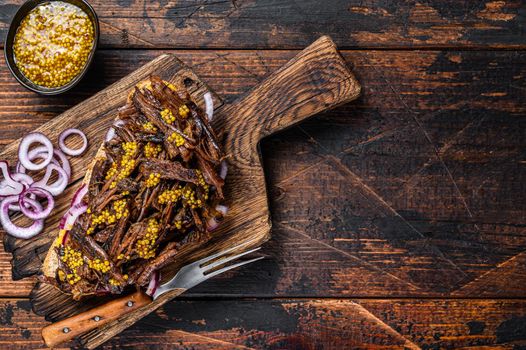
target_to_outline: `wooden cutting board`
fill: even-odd
[[[242,242],[247,242],[248,246],[259,246],[270,238],[271,223],[269,214],[265,181],[258,145],[261,139],[299,122],[310,116],[353,100],[359,95],[360,86],[337,51],[336,46],[329,37],[323,36],[249,92],[231,104],[222,105],[220,98],[186,66],[173,55],[163,55],[37,129],[55,140],[62,129],[74,127],[84,131],[90,141],[90,147],[84,156],[71,159],[73,168],[72,183],[63,195],[58,198],[55,214],[47,219],[45,232],[31,240],[18,240],[7,236],[4,242],[5,250],[13,254],[13,278],[18,279],[38,273],[42,262],[56,232],[56,227],[87,167],[102,141],[107,130],[112,123],[116,109],[124,104],[129,91],[138,82],[154,74],[179,86],[185,86],[191,93],[197,104],[203,107],[203,95],[208,91],[212,92],[216,108],[213,125],[219,135],[229,165],[225,191],[226,197],[225,202],[230,208],[229,214],[210,241],[200,246],[184,246],[177,262],[162,270],[163,281],[170,278],[179,268],[189,262]],[[109,299],[98,298],[75,302],[70,297],[47,285],[38,283],[30,296],[34,311],[52,321],[60,320],[91,308]],[[169,292],[151,304],[97,330],[92,331],[80,337],[84,347],[95,348],[172,298]],[[2,152],[0,159],[15,159],[18,145],[16,141]]]

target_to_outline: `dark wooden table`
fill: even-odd
[[[389,1],[233,0],[179,1],[91,0],[101,22],[101,46],[88,77],[71,92],[59,97],[42,97],[23,89],[10,75],[4,61],[0,65],[0,144],[6,145],[162,53],[174,52],[228,101],[237,98],[322,34],[331,34],[364,88],[361,99],[266,140],[262,146],[273,218],[273,239],[262,249],[270,258],[206,282],[107,343],[105,348],[206,349],[268,348],[273,349],[450,349],[526,349],[526,4],[522,0],[486,1],[455,0]],[[34,279],[12,281],[9,254],[0,253],[0,349],[43,348],[39,330],[47,321],[31,313],[28,298]],[[3,40],[11,17],[22,0],[0,1],[0,32]]]

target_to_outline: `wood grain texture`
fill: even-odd
[[[81,313],[69,318],[49,325],[43,328],[41,333],[45,343],[48,347],[53,348],[63,343],[74,340],[77,337],[91,330],[113,322],[123,315],[130,313],[142,308],[147,309],[147,307],[152,301],[151,297],[139,290],[134,293],[121,298],[112,300],[104,304]],[[176,291],[180,294],[184,292],[184,289]],[[35,302],[43,303],[43,300],[35,300]]]
[[[257,300],[237,299],[209,300],[173,300],[105,344],[99,349],[318,349],[452,349],[519,349],[526,341],[526,301],[513,299],[499,300],[433,299],[420,300],[410,299],[299,299],[290,298]],[[39,332],[42,327],[48,324],[43,318],[32,313],[27,299],[0,299],[0,347],[7,350],[44,348]],[[76,345],[71,343],[67,347]]]
[[[161,272],[163,279],[169,279],[182,265],[244,242],[243,250],[262,244],[270,237],[270,222],[264,176],[260,161],[258,146],[260,140],[264,137],[291,126],[312,115],[355,99],[361,90],[329,37],[322,37],[299,54],[245,96],[227,106],[216,111],[214,120],[215,128],[220,134],[230,173],[225,188],[225,201],[229,206],[229,213],[210,242],[200,246],[188,244],[181,249],[175,262]],[[144,73],[132,73],[123,81],[117,83],[88,100],[42,126],[39,130],[51,137],[50,133],[57,132],[59,123],[62,127],[77,127],[84,122],[87,135],[105,134],[97,129],[98,124],[110,125],[105,119],[110,118],[118,101],[122,102],[127,96],[128,84],[144,79]],[[186,82],[189,74],[180,62],[169,56],[161,56],[158,60],[142,69],[146,73],[154,67],[165,80]],[[33,251],[48,246],[53,238],[53,232],[41,234],[38,239],[30,241],[16,240],[7,240],[6,246],[22,259],[35,261]],[[131,313],[85,338],[88,348],[98,345],[143,316]],[[57,306],[57,299],[46,294],[36,292],[31,296],[37,306],[42,304],[42,298],[46,299],[48,305]],[[72,167],[83,170],[89,165],[90,157],[85,157]],[[148,307],[150,311],[166,302],[167,298],[159,298]],[[9,158],[15,149],[16,143],[7,148],[2,157]],[[48,218],[50,228],[60,217],[60,213],[55,217]],[[112,102],[103,100],[112,95]],[[195,84],[200,85],[199,80],[194,78]],[[165,67],[159,63],[167,60]],[[80,114],[84,117],[71,118]],[[172,72],[177,75],[167,77]],[[14,266],[19,262],[15,258]]]
[[[260,245],[270,238],[271,225],[265,179],[259,152],[259,143],[262,138],[294,125],[315,114],[348,102],[357,98],[360,92],[360,87],[329,37],[321,37],[268,77],[244,96],[216,111],[213,124],[222,139],[223,148],[228,164],[229,174],[224,187],[225,201],[229,206],[229,213],[222,222],[210,243],[204,246],[184,248],[180,251],[178,261],[161,271],[161,275],[165,281],[185,264],[237,245],[244,244],[242,251]],[[91,349],[101,344],[145,315],[146,311],[142,314],[131,314],[112,324],[93,331],[82,338],[83,345]],[[170,299],[162,297],[152,302],[149,312]]]
[[[274,221],[274,238],[262,251],[272,258],[208,282],[192,291],[190,295],[315,296],[471,296],[483,291],[485,297],[525,296],[526,273],[523,260],[525,248],[525,199],[523,155],[525,135],[524,79],[526,75],[525,54],[520,52],[473,52],[350,51],[342,53],[363,84],[363,96],[352,105],[344,106],[263,141],[262,147]],[[103,51],[97,56],[92,77],[69,96],[44,99],[17,86],[0,66],[0,109],[0,143],[7,144],[97,90],[96,76],[103,76],[102,85],[107,85],[162,53],[135,51]],[[218,51],[177,51],[177,56],[189,65],[229,103],[293,57],[295,51]],[[1,255],[0,275],[5,276],[0,288],[4,295],[19,296],[28,295],[32,282],[11,282],[8,255]],[[458,265],[469,276],[462,280],[461,274],[446,258]],[[440,160],[444,160],[459,190],[455,186]],[[402,234],[415,236],[415,241],[401,240]],[[427,236],[420,239],[408,224]],[[364,192],[363,183],[374,192]],[[353,176],[343,169],[352,167]],[[434,148],[441,150],[438,158]],[[311,215],[321,215],[318,221]],[[438,255],[437,246],[444,255]]]
[[[91,0],[92,4],[99,15],[101,30],[100,46],[112,48],[213,48],[302,49],[322,34],[331,35],[340,48],[401,48],[451,47],[462,48],[525,48],[525,34],[522,26],[526,19],[521,0],[484,1],[454,0],[389,1],[385,0],[362,1],[356,0],[331,0],[327,1],[307,0],[300,1],[272,0],[209,0],[199,1],[189,0],[177,1]],[[0,6],[0,36],[3,44],[9,20],[23,0],[6,0]]]
[[[101,17],[101,47],[89,75],[72,93],[45,99],[23,89],[13,80],[0,56],[0,145],[5,146],[158,56],[178,47],[176,54],[230,104],[296,55],[298,51],[322,33],[331,34],[339,46],[355,50],[342,53],[363,86],[362,97],[351,105],[341,107],[264,140],[261,146],[273,221],[273,238],[262,250],[270,258],[210,280],[186,294],[186,299],[170,302],[104,345],[102,349],[283,349],[351,348],[390,349],[418,347],[422,349],[523,349],[526,345],[526,220],[525,215],[526,66],[523,0],[450,1],[370,1],[180,0],[176,1],[90,0]],[[32,349],[44,347],[39,334],[46,321],[31,313],[27,299],[0,300],[0,349]],[[33,279],[12,281],[8,252],[0,254],[0,296],[28,296]],[[23,0],[0,0],[0,37],[4,36],[10,17]],[[79,312],[74,306],[47,310],[53,316]],[[38,251],[29,262],[38,267]]]

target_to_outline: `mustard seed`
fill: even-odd
[[[77,76],[84,67],[94,44],[94,26],[87,14],[78,7],[72,4],[59,1],[53,1],[36,7],[22,20],[15,36],[13,48],[16,65],[25,77],[37,85],[50,88],[64,86]]]

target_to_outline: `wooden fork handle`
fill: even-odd
[[[42,331],[42,335],[46,345],[52,348],[64,342],[71,340],[80,335],[86,332],[104,325],[116,320],[122,316],[128,314],[149,304],[152,303],[152,298],[140,290],[130,295],[114,300],[90,310],[63,320],[45,327]]]

